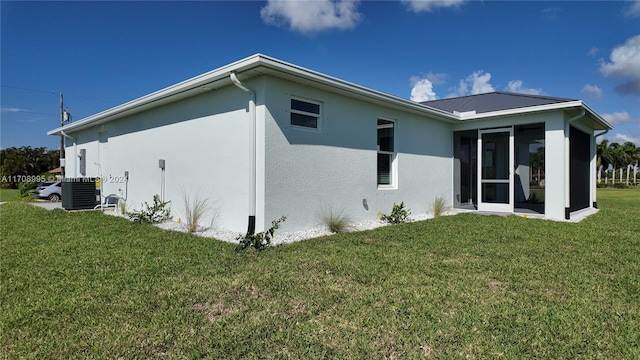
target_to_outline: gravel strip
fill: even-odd
[[[325,226],[319,226],[304,231],[284,232],[277,232],[272,240],[272,246],[281,245],[318,237],[330,235],[332,234]],[[193,234],[203,237],[212,238],[231,243],[238,243],[237,237],[241,235],[240,233],[220,228],[200,228]],[[389,224],[378,219],[348,224],[349,231],[361,231],[373,229],[387,225]],[[185,225],[174,220],[170,219],[162,223],[154,225],[162,229],[185,232],[187,231]],[[416,215],[411,217],[411,221],[420,221],[432,218],[432,215]],[[117,211],[111,211],[107,210],[104,214],[127,218]],[[458,212],[451,212],[452,215]]]
[[[271,244],[275,246],[333,234],[326,227],[319,226],[304,231],[286,232],[276,232]],[[194,234],[198,236],[217,239],[223,241],[236,244],[238,243],[237,237],[242,235],[240,233],[221,228],[200,228]],[[348,224],[349,231],[361,231],[373,229],[387,225],[389,224],[378,219]],[[187,232],[186,226],[171,219],[162,223],[154,225],[162,229],[184,232]],[[597,212],[597,209],[589,209],[573,215],[569,222],[578,222],[590,215]],[[411,221],[421,221],[433,218],[430,214],[411,215]],[[453,209],[447,212],[444,216],[473,211]],[[114,216],[127,217],[116,211],[105,211],[105,213]]]

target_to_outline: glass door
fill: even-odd
[[[498,129],[480,130],[478,144],[478,173],[480,177],[478,184],[478,210],[485,211],[508,212],[513,212],[514,186],[514,176],[513,172],[514,162],[514,150],[513,128],[502,128]]]

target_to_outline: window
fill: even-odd
[[[388,120],[378,119],[377,124],[377,148],[378,152],[377,157],[377,182],[379,186],[386,187],[392,187],[394,184],[394,166],[395,153],[394,142],[394,122]]]
[[[318,129],[320,116],[320,104],[291,98],[291,104],[290,121],[291,125],[307,128],[314,129]]]

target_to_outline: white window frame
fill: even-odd
[[[295,96],[291,96],[289,102],[289,109],[290,113],[289,118],[289,124],[292,128],[305,131],[314,132],[320,132],[321,130],[322,119],[323,107],[323,103],[319,101],[309,99]],[[291,114],[298,114],[317,118],[316,127],[310,127],[292,124],[291,121]],[[293,109],[291,106],[291,100],[295,100],[311,104],[318,105],[318,114]]]
[[[376,183],[378,175],[377,160],[377,154],[384,154],[391,155],[390,178],[390,184],[377,184],[378,190],[394,190],[398,188],[398,175],[397,147],[396,138],[397,128],[397,124],[396,120],[391,119],[382,117],[377,117],[376,122],[376,143],[378,136],[378,121],[381,120],[391,122],[393,126],[393,151],[382,151],[377,143],[376,146],[377,146],[376,159]]]

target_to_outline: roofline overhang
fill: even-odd
[[[229,75],[232,71],[239,75],[242,80],[249,79],[242,74],[253,69],[264,68],[291,75],[340,90],[344,93],[351,94],[357,97],[363,97],[395,107],[446,122],[456,123],[460,120],[459,116],[409,100],[365,87],[273,58],[260,54],[251,56],[160,90],[63,126],[48,131],[46,135],[61,135],[61,130],[70,133],[125,117],[185,98],[200,93],[206,92],[222,86],[206,87],[217,82],[223,82],[223,86],[230,85]]]
[[[342,93],[357,98],[364,98],[370,101],[383,104],[448,123],[457,124],[463,121],[479,121],[485,119],[519,115],[556,110],[568,110],[572,108],[583,108],[605,131],[614,127],[580,100],[571,101],[535,106],[480,113],[468,112],[452,113],[403,98],[375,90],[274,58],[260,54],[256,54],[152,93],[47,132],[47,135],[61,135],[62,131],[70,133],[115,120],[170,103],[201,93],[232,84],[229,75],[234,71],[242,80],[246,80],[253,76],[247,71],[263,69],[269,70],[303,79],[309,82],[338,90]]]
[[[465,121],[478,121],[493,118],[522,115],[527,114],[560,110],[567,110],[577,108],[584,109],[598,124],[602,126],[602,130],[609,130],[614,129],[612,125],[582,101],[580,100],[575,100],[573,101],[563,102],[550,104],[503,110],[481,113],[466,112],[458,114],[459,119]]]

